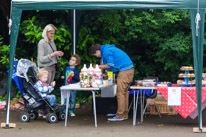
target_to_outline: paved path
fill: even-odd
[[[178,115],[176,116],[162,116],[162,118],[155,116],[148,115],[144,118],[144,122],[142,125],[138,123],[140,115],[137,115],[137,126],[132,126],[132,115],[128,120],[119,122],[108,122],[106,116],[101,114],[97,114],[98,124],[98,128],[95,128],[94,125],[93,115],[90,110],[80,109],[76,110],[77,117],[69,117],[68,122],[68,127],[64,127],[64,121],[61,121],[55,124],[46,123],[45,119],[39,118],[35,121],[31,121],[28,123],[22,123],[19,118],[21,111],[14,110],[10,112],[10,123],[16,123],[17,127],[12,129],[6,129],[0,128],[0,137],[200,137],[205,137],[206,133],[202,134],[198,133],[193,133],[192,131],[193,127],[197,127],[198,123],[197,119],[193,120],[189,118],[185,119]],[[0,110],[0,123],[5,122],[5,111]],[[206,126],[206,111],[204,111],[203,116],[203,126]]]

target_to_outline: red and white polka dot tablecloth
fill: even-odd
[[[194,119],[197,115],[197,105],[196,92],[196,88],[194,87],[182,87],[181,90],[181,106],[174,106],[174,107],[180,115],[184,118],[188,117],[189,116]],[[166,100],[168,100],[168,87],[156,87],[157,90],[163,95]],[[202,104],[204,101],[204,104],[202,108],[203,110],[205,106],[206,102],[206,89],[204,86],[202,89]]]

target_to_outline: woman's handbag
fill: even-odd
[[[61,67],[60,67],[59,63],[56,63],[56,71],[61,71]]]
[[[61,71],[61,68],[58,62],[58,60],[56,56],[55,56],[57,60],[57,61],[56,65],[55,63],[56,71]],[[49,42],[49,44],[50,46],[53,52],[54,52],[54,50],[51,45]]]

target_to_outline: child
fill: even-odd
[[[66,85],[76,83],[80,81],[79,75],[80,73],[79,69],[77,67],[80,63],[80,58],[77,54],[73,54],[75,55],[72,55],[69,61],[69,66],[65,67],[63,71],[63,73],[61,77],[61,79],[64,79],[64,81],[63,85]],[[70,91],[70,97],[69,101],[70,107],[68,111],[70,116],[75,116],[74,110],[76,103],[76,92],[78,91]],[[63,112],[67,111],[66,110],[66,99],[65,99],[63,107]]]
[[[34,86],[40,94],[41,96],[47,98],[51,105],[52,106],[56,106],[57,102],[56,104],[56,96],[54,95],[50,95],[50,93],[54,90],[55,82],[52,82],[51,85],[53,86],[49,86],[49,84],[47,84],[48,76],[49,72],[48,74],[48,71],[43,68],[41,70],[40,68],[37,74],[38,79],[39,79],[35,84]]]

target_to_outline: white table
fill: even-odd
[[[101,89],[102,88],[82,88],[77,86],[73,86],[68,85],[60,87],[61,92],[62,91],[66,91],[67,92],[67,96],[66,109],[67,107],[66,111],[65,122],[65,128],[67,125],[68,111],[68,107],[70,95],[70,91],[74,90],[79,91],[91,91],[93,96],[93,109],[94,113],[93,111],[94,115],[95,127],[97,127],[97,123],[96,108],[95,93],[97,91]]]
[[[144,107],[143,109],[144,103],[145,90],[148,89],[154,90],[156,88],[154,87],[145,87],[131,86],[130,89],[137,89],[138,91],[136,96],[135,91],[134,94],[133,98],[134,96],[133,103],[133,126],[137,125],[136,124],[136,120],[137,108],[138,103],[139,91],[140,93],[141,101],[140,99],[141,107],[141,120],[140,121],[142,124],[143,120],[143,111]],[[144,90],[143,93],[138,90],[140,90],[143,89]]]

